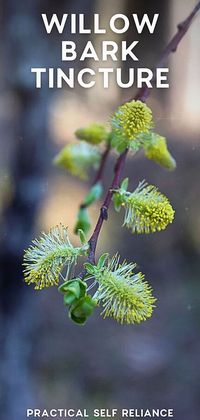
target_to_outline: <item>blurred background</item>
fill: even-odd
[[[1,295],[0,318],[0,401],[3,420],[23,420],[28,407],[48,408],[73,407],[91,409],[95,407],[174,408],[176,420],[198,420],[200,407],[200,342],[199,338],[200,320],[200,294],[199,271],[200,243],[199,166],[200,158],[199,101],[200,79],[199,31],[200,17],[196,19],[177,51],[169,60],[170,74],[170,89],[153,90],[148,103],[153,109],[156,131],[167,137],[170,150],[177,160],[177,170],[170,174],[139,154],[133,160],[129,159],[124,174],[130,176],[133,189],[142,178],[155,185],[169,197],[176,211],[175,222],[164,232],[147,236],[135,236],[120,227],[119,217],[111,209],[109,222],[105,223],[99,243],[98,252],[107,251],[113,254],[118,250],[122,257],[137,263],[152,285],[159,300],[152,319],[138,326],[120,326],[113,320],[102,320],[97,311],[84,328],[70,322],[56,288],[38,292],[23,284],[22,265],[23,251],[37,234],[60,222],[68,225],[73,239],[73,228],[78,207],[89,187],[89,183],[80,181],[52,166],[52,159],[60,148],[68,142],[74,141],[74,129],[94,121],[106,122],[117,105],[133,97],[135,90],[119,89],[114,82],[109,90],[103,90],[99,80],[94,88],[88,90],[78,87],[73,90],[35,89],[30,67],[61,67],[66,70],[68,63],[60,63],[60,43],[72,37],[67,31],[61,36],[54,32],[47,37],[40,14],[84,13],[88,24],[92,24],[92,13],[100,13],[103,25],[107,26],[108,20],[114,13],[132,14],[161,13],[154,35],[144,31],[140,38],[140,66],[150,67],[157,62],[163,48],[176,30],[176,24],[184,19],[195,4],[195,0],[153,0],[149,2],[142,0],[30,0],[19,2],[12,0],[1,0],[0,87],[0,278]],[[110,182],[115,156],[112,156],[107,166],[104,180],[105,188]],[[78,34],[75,39],[80,50],[89,38]],[[127,41],[139,39],[132,25],[126,36]],[[94,225],[98,215],[98,205],[89,211]],[[91,35],[91,39],[97,48],[103,37]],[[119,41],[125,38],[108,33],[107,38]],[[117,63],[126,72],[131,63]],[[75,62],[77,70],[81,63]],[[95,66],[90,61],[88,67]]]

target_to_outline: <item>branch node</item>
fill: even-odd
[[[101,211],[101,216],[103,220],[108,220],[108,210],[106,206],[102,206]]]
[[[184,29],[185,29],[185,23],[184,22],[180,22],[177,26],[178,30],[180,31]]]

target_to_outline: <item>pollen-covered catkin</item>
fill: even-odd
[[[135,100],[126,103],[118,108],[112,119],[111,123],[113,130],[116,135],[124,138],[127,140],[134,140],[139,134],[149,132],[153,125],[151,109],[145,104],[138,100],[136,101]]]
[[[48,234],[43,233],[40,238],[33,241],[31,246],[25,251],[24,258],[24,275],[25,281],[28,285],[33,284],[35,285],[35,289],[38,290],[51,286],[58,285],[60,273],[64,265],[66,264],[68,273],[72,265],[76,263],[77,257],[85,254],[84,248],[73,247],[69,240],[67,228],[61,224],[51,229]]]
[[[139,323],[151,317],[156,299],[152,294],[152,289],[148,283],[144,279],[144,275],[140,272],[135,274],[134,272],[136,265],[135,263],[128,263],[125,261],[120,265],[118,254],[108,261],[108,263],[101,269],[97,269],[94,275],[96,280],[100,284],[93,298],[102,304],[103,308],[102,317],[112,317],[122,324],[130,324]]]
[[[125,210],[124,224],[123,225],[130,229],[134,233],[151,233],[163,230],[173,221],[174,217],[174,211],[167,197],[159,192],[155,186],[149,185],[143,181],[138,186],[134,192],[130,192],[120,189],[114,193],[114,202],[120,202],[121,206],[123,206]]]

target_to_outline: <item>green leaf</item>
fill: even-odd
[[[97,305],[96,301],[89,295],[88,295],[84,297],[80,303],[80,305],[81,309],[86,316],[91,316],[94,310],[94,309]]]
[[[68,280],[63,283],[58,287],[58,291],[64,293],[67,291],[67,287],[69,282]]]
[[[116,149],[118,153],[123,153],[127,147],[135,152],[136,152],[142,147],[141,142],[139,139],[132,140],[132,141],[127,139],[127,138],[120,137],[120,136],[113,133],[111,137],[111,146]]]
[[[96,271],[96,267],[90,263],[86,262],[84,265],[86,269],[88,272],[89,273],[93,275],[94,275]]]
[[[85,234],[82,229],[78,229],[77,233],[78,233],[80,240],[82,245],[84,245],[88,242],[87,241]]]
[[[69,306],[67,305],[71,305],[75,301],[77,300],[75,296],[71,291],[71,293],[69,292],[66,294],[65,294],[63,299],[64,305]]]
[[[73,281],[68,285],[67,292],[68,293],[72,294],[71,293],[75,296],[76,299],[77,297],[77,300],[80,296],[80,286],[78,281]]]
[[[78,213],[77,220],[74,231],[77,234],[79,230],[80,230],[86,234],[89,232],[91,225],[87,209],[85,208],[81,208]]]
[[[111,146],[116,149],[119,153],[122,153],[127,147],[127,141],[117,136],[114,136],[114,134],[111,140]]]
[[[73,312],[69,312],[69,316],[74,323],[75,321],[75,323],[80,325],[84,325],[87,319],[86,315],[85,317],[79,317],[75,315],[74,314]]]
[[[127,190],[129,181],[129,178],[128,177],[124,179],[121,184],[121,189],[125,191]]]
[[[92,314],[94,309],[96,305],[96,301],[92,299],[93,298],[89,295],[86,296],[73,303],[70,308],[69,315],[75,322],[80,323],[84,323],[87,317],[88,317]]]
[[[103,190],[102,184],[101,182],[97,182],[90,190],[88,194],[86,196],[84,200],[83,204],[88,207],[89,206],[95,202],[95,201],[99,200],[102,194]]]
[[[87,286],[85,282],[78,278],[75,278],[75,279],[68,281],[67,281],[60,285],[61,286],[57,289],[61,292],[66,294],[67,293],[73,293],[76,298],[79,298],[85,295]]]
[[[97,268],[101,269],[101,267],[102,269],[104,265],[106,260],[108,259],[109,255],[108,253],[105,253],[101,255],[98,261]]]
[[[115,210],[118,212],[121,210],[121,205],[122,207],[123,201],[121,195],[117,192],[115,193],[114,193],[112,198],[114,205]]]

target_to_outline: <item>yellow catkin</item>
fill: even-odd
[[[134,100],[126,103],[118,108],[116,112],[113,116],[111,124],[114,134],[120,137],[130,141],[136,139],[140,134],[149,132],[153,125],[152,112],[150,108],[144,103],[138,100],[139,101]]]
[[[91,166],[97,168],[99,164],[101,155],[99,150],[95,147],[84,142],[82,143],[78,143],[70,144],[64,147],[58,154],[54,159],[54,164],[67,170],[73,175],[78,177],[82,179],[88,179],[88,171]]]
[[[108,137],[108,134],[105,126],[101,124],[95,123],[93,123],[87,127],[76,130],[75,134],[78,139],[83,140],[87,142],[95,145],[99,144],[103,141],[106,141]]]
[[[133,263],[128,263],[125,261],[121,264],[119,264],[119,256],[114,256],[108,263],[108,265],[101,270],[97,271],[95,277],[99,284],[99,287],[94,297],[104,308],[102,313],[103,317],[112,317],[120,323],[123,324],[133,324],[142,322],[151,317],[153,312],[154,304],[156,300],[152,294],[152,290],[149,284],[144,279],[144,275],[141,273],[134,274],[135,264]]]
[[[147,141],[146,144],[144,142],[144,148],[145,156],[149,159],[155,161],[155,162],[169,170],[174,170],[176,167],[176,162],[172,155],[170,153],[167,147],[167,143],[165,138],[157,134],[153,133],[151,133],[151,141]]]
[[[51,229],[48,234],[43,233],[39,239],[34,240],[32,245],[25,251],[24,258],[24,276],[25,282],[29,285],[34,284],[36,290],[40,290],[47,287],[58,285],[60,272],[65,264],[66,264],[68,271],[72,264],[76,262],[77,256],[83,254],[82,249],[73,247],[70,242],[68,237],[67,228],[61,224]]]
[[[134,233],[147,233],[145,234],[152,233],[158,231],[164,230],[169,224],[173,222],[174,216],[174,211],[167,197],[159,192],[156,187],[152,185],[148,185],[146,182],[142,181],[134,192],[131,193],[120,188],[114,195],[114,199],[120,201],[120,205],[125,209],[124,225],[128,228]]]

